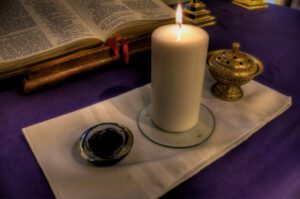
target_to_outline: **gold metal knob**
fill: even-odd
[[[236,42],[235,41],[232,45],[232,50],[234,53],[238,53],[240,48],[240,44]]]

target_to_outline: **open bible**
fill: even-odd
[[[164,24],[172,23],[174,19],[174,11],[163,2],[159,0],[42,0],[0,0],[0,80],[10,77],[26,73],[25,85],[27,81],[28,92],[44,84],[50,84],[82,71],[86,69],[90,69],[110,62],[116,59],[120,59],[120,56],[111,55],[110,48],[105,44],[109,37],[113,39],[118,35],[124,38],[128,45],[130,54],[150,47],[149,43],[150,39],[150,33],[157,27]]]

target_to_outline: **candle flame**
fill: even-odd
[[[181,4],[178,4],[177,10],[176,13],[176,24],[180,24],[179,25],[181,29],[182,19],[182,9]]]

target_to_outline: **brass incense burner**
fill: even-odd
[[[253,56],[243,52],[239,51],[240,45],[239,43],[232,43],[232,50],[217,50],[209,52],[207,61],[210,73],[218,82],[212,86],[211,91],[214,96],[223,100],[229,101],[233,101],[241,99],[243,95],[243,92],[241,88],[241,85],[245,84],[263,71],[263,63]]]

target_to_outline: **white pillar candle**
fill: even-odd
[[[167,25],[160,27],[153,32],[152,37],[152,42],[151,46],[152,52],[152,86],[152,90],[151,119],[157,126],[167,131],[173,131],[175,132],[188,130],[194,126],[198,120],[201,101],[202,87],[204,76],[208,46],[208,35],[204,30],[194,26],[188,25],[181,25],[175,24],[173,25]]]

